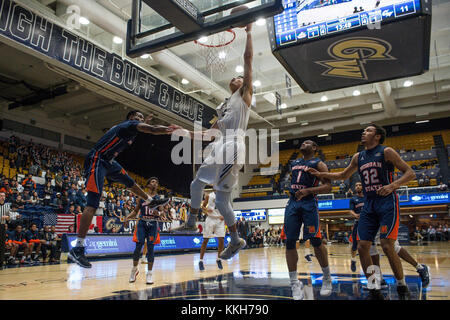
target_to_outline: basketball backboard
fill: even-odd
[[[262,18],[270,17],[283,11],[282,0],[168,0],[164,1],[156,0],[132,0],[132,18],[128,21],[127,36],[127,55],[131,57],[137,57],[143,54],[155,52],[187,42],[196,40],[202,37],[244,25]],[[245,4],[249,9],[230,15],[232,9]]]

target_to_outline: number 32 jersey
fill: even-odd
[[[390,184],[393,180],[394,166],[390,163],[385,161],[384,152],[386,146],[378,145],[375,148],[361,151],[358,157],[358,171],[363,188],[363,192],[366,197],[371,198],[381,197],[377,195],[377,191],[384,186]]]

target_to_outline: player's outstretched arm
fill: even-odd
[[[352,158],[352,159],[348,167],[346,167],[343,171],[335,173],[325,172],[321,172],[312,168],[307,169],[307,172],[319,178],[320,179],[328,179],[332,181],[337,180],[346,180],[350,178],[352,174],[356,172],[358,167],[358,157],[359,153],[356,153]]]
[[[139,123],[136,128],[139,132],[156,135],[172,134],[173,132],[182,127],[175,125],[166,126],[158,125],[151,125],[144,123]]]
[[[246,28],[246,45],[244,53],[244,68],[243,85],[241,89],[241,95],[244,101],[248,107],[252,107],[251,106],[253,91],[252,71],[253,51],[252,37],[251,32],[252,28],[252,24],[248,24]]]
[[[416,177],[415,173],[412,169],[400,156],[393,148],[387,147],[384,151],[385,160],[391,163],[403,173],[402,177],[383,187],[377,191],[377,194],[381,196],[386,196],[388,195],[400,187],[400,186],[405,185]]]

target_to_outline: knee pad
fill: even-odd
[[[144,244],[142,243],[136,243],[136,247],[133,253],[133,259],[134,261],[138,261],[140,259],[141,253],[142,248]]]
[[[378,255],[379,253],[377,249],[377,246],[374,244],[372,244],[370,248],[370,254],[371,256]]]
[[[293,239],[286,239],[286,248],[287,250],[296,249],[296,243],[297,241]]]
[[[311,237],[310,242],[313,247],[320,247],[321,244],[322,246],[322,239],[320,238],[314,238],[316,237],[312,238]]]
[[[394,249],[397,254],[398,254],[402,247],[400,245],[397,239],[394,244]]]
[[[147,256],[147,261],[150,263],[154,262],[154,245],[147,245],[147,251],[146,258]]]

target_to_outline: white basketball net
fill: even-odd
[[[207,39],[200,39],[194,43],[200,46],[200,55],[204,58],[208,72],[225,72],[227,69],[226,59],[231,48],[231,45],[237,35],[232,30],[228,30],[214,34],[208,36]]]

